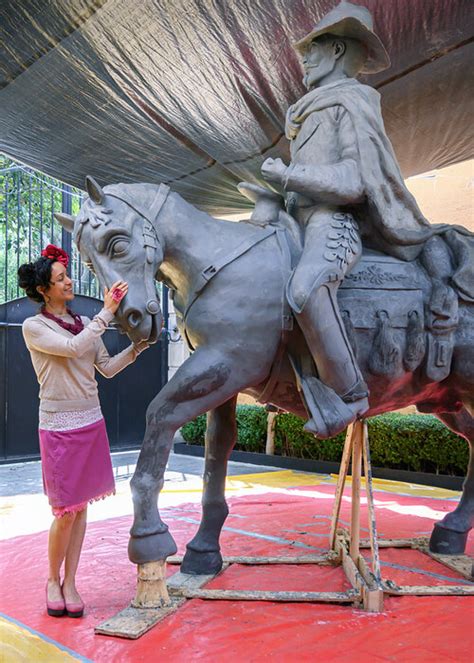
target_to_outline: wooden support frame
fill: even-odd
[[[262,565],[273,564],[315,564],[325,566],[341,565],[352,588],[344,592],[311,592],[226,590],[206,589],[205,585],[216,575],[192,576],[178,572],[166,580],[166,564],[161,562],[139,565],[137,594],[131,605],[95,628],[96,633],[136,639],[190,599],[254,601],[315,602],[351,604],[371,612],[382,612],[384,603],[384,595],[399,596],[408,595],[429,596],[452,595],[474,595],[474,585],[399,586],[393,582],[382,578],[379,549],[388,547],[417,549],[440,562],[469,580],[473,580],[473,561],[467,555],[447,556],[430,553],[427,538],[379,540],[377,534],[368,431],[366,421],[358,420],[348,428],[338,478],[330,530],[328,554],[320,555],[265,557],[235,556],[224,558],[223,572],[230,564]],[[351,530],[337,529],[344,490],[351,460],[352,465]],[[360,539],[360,493],[363,468],[368,509],[369,539]],[[181,564],[182,556],[174,556],[167,559],[168,564]],[[371,549],[370,564],[361,553],[361,549]]]
[[[364,609],[376,612],[383,610],[383,594],[402,596],[407,595],[431,596],[450,595],[474,595],[474,585],[454,585],[412,586],[408,585],[400,586],[390,580],[383,579],[381,573],[379,548],[383,547],[410,548],[418,550],[455,571],[468,580],[474,581],[474,561],[466,555],[453,556],[436,554],[429,551],[428,539],[424,537],[416,537],[412,539],[379,539],[377,534],[368,431],[366,421],[359,420],[348,428],[337,486],[330,533],[330,546],[337,550],[338,542],[350,541],[349,555],[365,582],[365,586],[361,586],[362,601]],[[352,494],[350,535],[346,530],[337,530],[341,503],[347,475],[348,460],[352,454]],[[363,461],[369,524],[369,540],[360,540],[360,507],[354,505],[354,501],[360,506],[361,456]],[[360,552],[360,548],[370,548],[372,561],[370,566]],[[349,579],[357,581],[358,577],[348,573],[348,564],[346,560],[345,572]],[[347,552],[343,553],[343,566]]]

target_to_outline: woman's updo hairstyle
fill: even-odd
[[[37,286],[42,286],[46,289],[49,287],[51,278],[51,271],[54,260],[42,256],[35,262],[25,263],[18,268],[18,281],[19,287],[23,289],[29,298],[39,303],[44,303],[44,298],[37,290]]]

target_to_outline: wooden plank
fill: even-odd
[[[342,566],[346,576],[349,581],[354,589],[358,591],[360,596],[362,586],[366,585],[365,581],[363,577],[347,550],[343,550],[342,555]]]
[[[357,563],[357,567],[368,586],[375,589],[381,587],[381,580],[378,582],[364,557],[360,555]]]
[[[343,494],[352,450],[352,444],[353,426],[351,423],[347,430],[337,483],[335,495],[335,499],[331,523],[329,543],[329,548],[334,550],[335,544],[336,534]]]
[[[346,576],[354,589],[360,592],[361,588],[365,583],[364,579],[360,573],[359,570],[353,560],[350,556],[348,550],[350,544],[347,532],[342,533],[344,534],[337,536],[335,546],[341,557],[342,566]]]
[[[428,541],[428,537],[412,537],[414,538],[386,539],[378,539],[378,544],[379,548],[417,548],[421,545],[426,545]],[[360,539],[360,548],[366,549],[371,547],[370,539]]]
[[[355,563],[359,556],[360,524],[360,493],[361,473],[362,451],[363,423],[358,420],[354,424],[352,438],[353,443],[352,448],[352,493],[351,504],[350,547],[349,554]]]
[[[340,603],[352,603],[359,598],[359,592],[354,590],[349,590],[345,592],[297,592],[289,591],[239,590],[208,590],[204,589],[192,590],[183,589],[183,594],[186,598],[191,599],[196,598],[208,600],[258,601],[285,602],[306,602],[315,603],[319,602]]]
[[[420,551],[466,578],[467,580],[474,581],[474,562],[473,558],[467,555],[445,555],[434,553],[429,550],[429,541],[428,537],[423,537],[419,537],[395,539],[378,539],[378,544],[379,548],[412,548]],[[360,541],[360,548],[370,548],[370,540],[364,539]]]
[[[211,580],[216,577],[217,574],[203,575],[196,575],[184,574],[179,571],[167,579],[167,583],[168,591],[172,594],[180,594],[183,588],[196,589],[201,587]]]
[[[342,559],[342,566],[347,578],[354,588],[359,594],[359,602],[365,611],[377,613],[383,611],[384,600],[383,589],[380,583],[375,582],[375,578],[368,568],[363,558],[359,555],[357,566],[348,551],[348,547],[349,543],[347,533],[342,536],[338,536],[336,540],[336,547],[340,551]]]
[[[380,559],[378,543],[374,499],[373,490],[371,461],[367,423],[365,420],[362,424],[363,433],[362,438],[362,452],[364,468],[365,482],[368,510],[368,519],[371,551],[372,555],[372,568],[373,574],[378,585],[380,585],[381,579]]]
[[[461,595],[470,596],[474,596],[474,586],[466,585],[445,585],[423,586],[407,585],[399,586],[392,583],[384,582],[384,591],[389,594],[394,595],[405,595],[428,596]]]
[[[383,612],[384,608],[384,593],[382,589],[368,589],[364,587],[362,589],[362,604],[365,611],[374,613],[378,613]]]
[[[271,557],[229,556],[224,557],[224,562],[231,564],[235,563],[245,565],[298,564],[334,565],[338,563],[338,555],[333,551],[327,551],[329,552],[322,555],[285,556]]]
[[[98,634],[125,638],[130,639],[136,639],[148,631],[155,625],[174,612],[187,601],[182,597],[170,597],[170,605],[160,608],[140,608],[128,607],[96,626],[94,632]]]
[[[267,429],[266,446],[265,453],[268,455],[273,455],[275,450],[275,431],[276,419],[278,412],[267,412]]]
[[[384,594],[383,590],[382,579],[377,579],[368,565],[365,559],[360,555],[358,561],[357,566],[366,584],[366,586],[361,587],[362,597],[362,603],[365,611],[377,613],[382,612],[384,607]]]
[[[169,604],[169,597],[166,584],[166,560],[148,562],[137,566],[138,575],[136,595],[131,604],[133,608],[159,608],[164,607]]]
[[[431,552],[428,546],[421,545],[416,547],[417,549],[426,554],[433,559],[459,574],[468,580],[474,581],[474,559],[467,555],[444,555]]]
[[[261,556],[257,557],[245,556],[227,556],[223,557],[224,564],[262,565],[281,564],[307,564],[334,565],[338,563],[339,556],[335,552],[331,550],[322,555],[315,555],[289,556],[269,557]],[[167,562],[171,564],[178,564],[182,562],[182,555],[180,561],[176,560],[176,556],[172,558],[168,558]]]

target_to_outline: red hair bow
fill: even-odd
[[[41,256],[45,257],[51,260],[60,262],[62,264],[67,268],[69,261],[69,257],[67,253],[61,248],[51,244],[49,244],[46,248],[41,251]]]

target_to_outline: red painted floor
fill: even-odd
[[[474,597],[404,597],[387,599],[384,614],[373,615],[347,607],[328,605],[221,602],[193,600],[136,642],[94,635],[94,626],[126,606],[134,594],[136,569],[129,563],[126,553],[131,517],[120,517],[92,524],[88,530],[78,576],[78,586],[87,605],[84,619],[49,618],[44,609],[44,589],[46,574],[46,532],[1,541],[1,588],[0,611],[98,663],[207,660],[225,663],[263,661],[351,661],[442,662],[471,663],[474,659]],[[223,554],[267,555],[316,553],[326,549],[334,485],[320,485],[244,497],[229,498],[231,513],[222,536]],[[342,590],[348,587],[341,569],[302,566],[248,567],[233,565],[208,586],[218,588],[268,589],[322,591]],[[376,491],[379,534],[385,537],[403,537],[428,533],[439,513],[452,510],[456,504],[451,501],[398,495]],[[382,552],[384,577],[405,584],[428,585],[457,580],[455,574],[417,551],[389,549]],[[182,551],[196,529],[200,511],[196,505],[186,504],[166,510],[164,516]],[[342,520],[349,519],[349,504],[343,503]],[[469,551],[474,552],[474,542],[471,537]],[[169,567],[172,574],[178,567]]]

